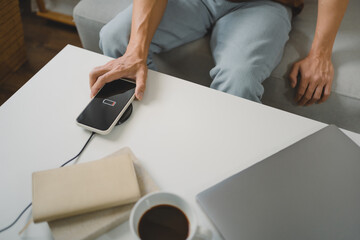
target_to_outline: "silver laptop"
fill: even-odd
[[[360,239],[360,148],[335,126],[328,126],[281,151],[198,194],[197,199],[199,204],[214,224],[224,239],[229,240],[319,240]]]

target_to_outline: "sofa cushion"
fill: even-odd
[[[117,15],[121,11],[131,4],[133,0],[105,0],[107,1],[101,0],[83,0],[78,4],[74,10],[76,12],[75,16],[79,16],[83,18],[88,19],[92,21],[101,23],[104,25]]]
[[[78,3],[81,0],[43,0],[45,6],[47,10],[56,12],[61,13],[67,15],[71,15],[74,8]],[[34,12],[38,11],[39,9],[38,7],[37,0],[31,0],[31,10]]]
[[[73,12],[74,20],[76,24],[79,35],[84,48],[96,52],[101,53],[99,46],[99,33],[101,28],[121,11],[127,7],[133,0],[81,0],[75,7]]]

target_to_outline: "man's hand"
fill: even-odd
[[[107,83],[120,78],[126,78],[135,80],[136,84],[135,95],[138,100],[142,99],[146,86],[147,72],[147,68],[146,61],[139,57],[132,55],[125,54],[121,57],[110,61],[104,65],[96,67],[90,72],[89,76],[89,80],[91,91],[91,97],[95,96],[98,91]]]
[[[331,61],[331,57],[326,56],[319,54],[310,54],[306,58],[294,64],[291,72],[290,77],[291,87],[294,88],[297,86],[297,91],[296,95],[295,100],[299,105],[311,105],[315,103],[321,103],[327,100],[331,92],[332,83],[334,75],[334,71],[333,66]]]
[[[109,62],[103,66],[95,67],[90,73],[89,78],[92,97],[107,83],[120,78],[128,78],[136,81],[135,95],[138,100],[142,99],[145,89],[148,69],[146,63],[151,41],[161,20],[166,8],[167,0],[149,0],[145,1],[141,0],[133,0],[133,8],[130,41],[123,56]]]
[[[294,64],[290,75],[291,87],[298,87],[295,101],[300,105],[310,105],[316,102],[321,103],[325,101],[330,95],[334,73],[333,66],[331,60],[332,50],[336,35],[343,17],[345,13],[349,0],[318,0],[318,13],[315,34],[310,51],[310,52],[306,58]]]

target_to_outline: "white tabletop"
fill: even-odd
[[[157,72],[149,71],[147,88],[143,101],[134,103],[134,111],[128,122],[116,128],[107,136],[96,135],[78,161],[83,162],[99,159],[125,146],[130,147],[143,165],[148,171],[162,190],[174,192],[184,197],[194,207],[202,226],[212,229],[214,233],[213,239],[221,239],[195,201],[195,195],[206,188],[252,165],[325,126],[325,124],[236,97]],[[75,47],[67,46],[12,97],[0,107],[0,190],[0,228],[7,226],[31,201],[31,172],[57,167],[77,154],[88,138],[90,133],[78,127],[74,120],[89,101],[88,74],[93,67],[106,63],[110,58]],[[31,224],[29,228],[21,235],[20,239],[51,239],[51,234],[47,224]],[[31,211],[27,211],[13,228],[0,235],[0,239],[10,239],[19,238],[18,231],[24,226],[31,216]],[[98,239],[132,239],[126,222]],[[360,134],[345,131],[356,143],[360,145]]]

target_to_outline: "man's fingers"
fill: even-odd
[[[306,103],[307,106],[311,105],[319,101],[321,97],[323,90],[323,86],[317,86],[317,89],[316,87],[315,92],[311,100]]]
[[[321,98],[318,102],[318,103],[322,103],[326,101],[329,97],[331,92],[331,82],[330,84],[326,84],[324,88],[323,94]]]
[[[295,99],[296,102],[299,102],[303,97],[305,93],[307,88],[307,84],[302,84],[298,87]]]
[[[118,78],[117,76],[121,73],[113,71],[112,71],[110,71],[106,73],[97,78],[97,80],[93,85],[91,88],[91,97],[94,97],[97,93],[105,84],[114,80]]]
[[[100,89],[107,83],[117,79],[122,78],[134,79],[136,82],[136,87],[135,94],[138,99],[141,100],[143,96],[145,89],[145,85],[147,74],[147,67],[144,61],[136,56],[135,58],[132,56],[124,55],[117,59],[110,61],[104,65],[99,67],[94,68],[89,75],[89,82],[91,90],[91,97],[95,96]]]
[[[109,71],[110,70],[106,69],[102,66],[100,67],[95,67],[89,74],[89,84],[91,89],[93,85],[94,85],[98,78],[99,77],[103,75]]]
[[[295,97],[295,101],[298,102],[302,99],[308,87],[308,79],[305,79],[303,76],[300,80],[300,84],[299,82],[297,92]]]
[[[309,84],[307,89],[306,92],[305,92],[300,100],[299,102],[298,100],[298,105],[302,105],[302,106],[307,104],[312,98],[314,94],[315,88],[316,86],[313,84]]]
[[[142,100],[146,87],[147,71],[142,71],[138,73],[136,77],[136,84],[135,95],[138,100]]]
[[[295,87],[297,84],[297,79],[299,72],[299,64],[297,63],[296,62],[293,66],[289,76],[290,78],[290,84],[292,88],[296,88]]]

